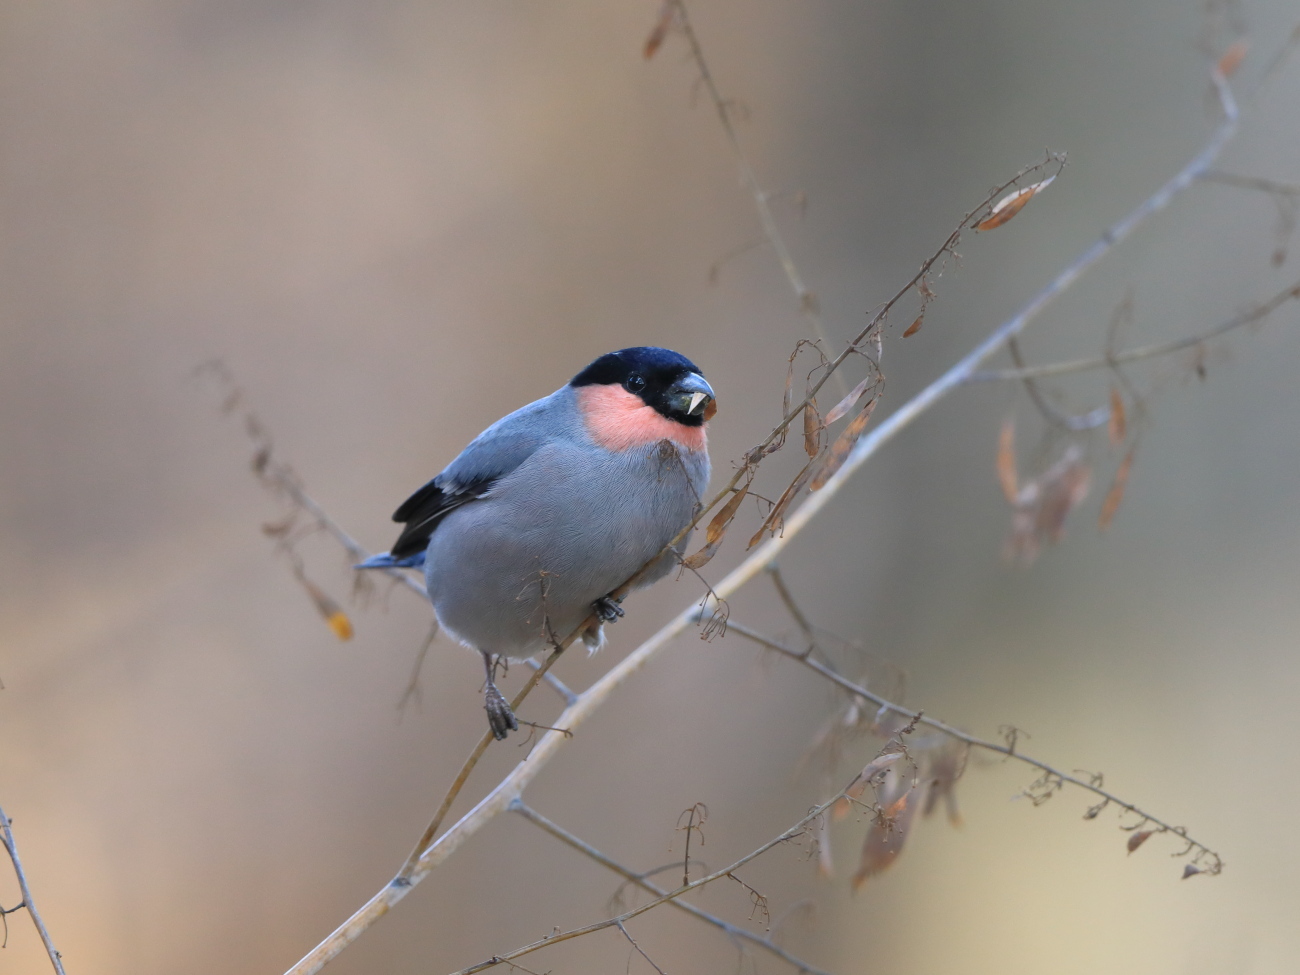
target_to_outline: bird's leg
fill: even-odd
[[[592,605],[594,612],[602,623],[612,623],[624,616],[625,612],[621,607],[621,598],[614,598],[611,594],[595,600]]]
[[[485,707],[493,736],[498,740],[504,740],[510,731],[519,729],[518,721],[508,703],[495,684],[494,677],[496,660],[492,654],[480,651],[484,661],[486,675],[485,694]]]

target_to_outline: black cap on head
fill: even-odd
[[[708,402],[713,400],[712,391],[703,380],[702,373],[689,359],[674,351],[656,347],[634,347],[605,354],[595,360],[571,380],[569,385],[576,387],[592,385],[619,385],[638,396],[648,405],[675,421],[691,426],[701,425],[704,421],[704,405],[697,402],[691,412],[683,407],[692,402],[690,393],[707,391]]]

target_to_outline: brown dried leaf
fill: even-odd
[[[1040,491],[1040,501],[1035,525],[1037,533],[1053,542],[1059,541],[1063,534],[1064,523],[1069,513],[1085,499],[1090,488],[1091,473],[1083,461],[1082,449],[1074,444],[1064,452],[1061,459],[1039,479]]]
[[[1037,477],[1022,484],[1012,502],[1013,510],[1011,528],[1004,550],[1005,558],[1029,564],[1035,560],[1044,542],[1057,542],[1062,537],[1066,518],[1087,496],[1091,481],[1091,472],[1083,460],[1083,449],[1078,443],[1069,445],[1053,465]],[[1004,447],[1006,442],[1004,427]]]
[[[909,337],[917,333],[922,326],[924,317],[924,311],[922,311],[903,333],[901,337]]]
[[[1008,418],[1003,424],[1000,433],[996,465],[1000,485],[1008,502],[1015,506],[1019,501],[1018,475],[1014,441],[1015,435],[1014,419]]]
[[[1136,447],[1132,447],[1126,454],[1117,470],[1115,477],[1101,507],[1098,521],[1099,529],[1104,531],[1109,527],[1122,502],[1127,482],[1133,461]]]
[[[1112,445],[1117,446],[1125,440],[1127,431],[1126,416],[1124,401],[1117,387],[1112,386],[1110,390],[1110,414],[1108,422],[1108,434]]]
[[[1228,47],[1217,63],[1215,71],[1225,80],[1229,78],[1237,71],[1244,59],[1249,49],[1249,41],[1245,38],[1240,38]]]
[[[1150,830],[1142,830],[1131,834],[1126,844],[1128,853],[1131,854],[1150,838],[1154,831]]]
[[[659,16],[643,47],[643,57],[647,60],[652,58],[661,46],[673,25],[676,15],[676,7],[672,0],[665,0],[661,7]]]
[[[776,533],[780,529],[785,511],[794,499],[807,483],[812,473],[816,460],[810,460],[782,494],[772,509],[764,523],[750,540],[747,546],[747,550],[754,547],[766,532]]]
[[[750,487],[750,483],[746,482],[740,489],[734,492],[732,496],[713,517],[706,529],[705,545],[694,554],[683,560],[683,565],[690,569],[699,569],[710,561],[719,548],[729,524],[734,518]]]
[[[1034,196],[1041,192],[1054,181],[1055,175],[1035,184],[1012,191],[999,200],[991,209],[988,215],[973,228],[977,231],[984,231],[999,227],[1011,220]]]
[[[821,447],[821,438],[822,422],[816,407],[815,399],[810,399],[803,412],[803,423],[805,451],[810,458],[816,457]]]
[[[852,448],[863,432],[870,419],[877,400],[874,396],[847,427],[843,430],[830,449],[810,485],[810,489],[814,491],[819,490],[842,466]]]
[[[826,414],[824,425],[828,427],[848,413],[871,385],[873,377],[869,376],[864,379]]]
[[[862,849],[858,869],[851,881],[852,888],[856,891],[866,880],[891,866],[902,848],[917,810],[924,800],[925,784],[920,783],[913,787],[909,779],[895,770],[890,770],[885,784],[881,790],[879,800],[881,811],[869,827]]]

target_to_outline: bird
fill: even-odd
[[[499,741],[518,728],[517,719],[494,681],[500,661],[528,659],[592,619],[580,635],[591,653],[604,643],[604,627],[625,615],[616,591],[635,575],[638,589],[665,577],[680,560],[684,539],[665,552],[695,517],[710,476],[706,426],[717,410],[716,395],[698,367],[680,353],[657,347],[633,347],[601,355],[553,393],[520,408],[485,428],[451,463],[398,507],[391,518],[404,526],[390,550],[363,561],[356,568],[423,568],[427,593],[441,629],[482,656],[485,670],[484,704],[492,734]]]

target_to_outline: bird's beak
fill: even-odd
[[[703,413],[706,419],[712,415],[711,407],[715,399],[714,391],[704,378],[696,373],[689,373],[674,383],[668,392],[669,400],[678,412],[693,416]]]

